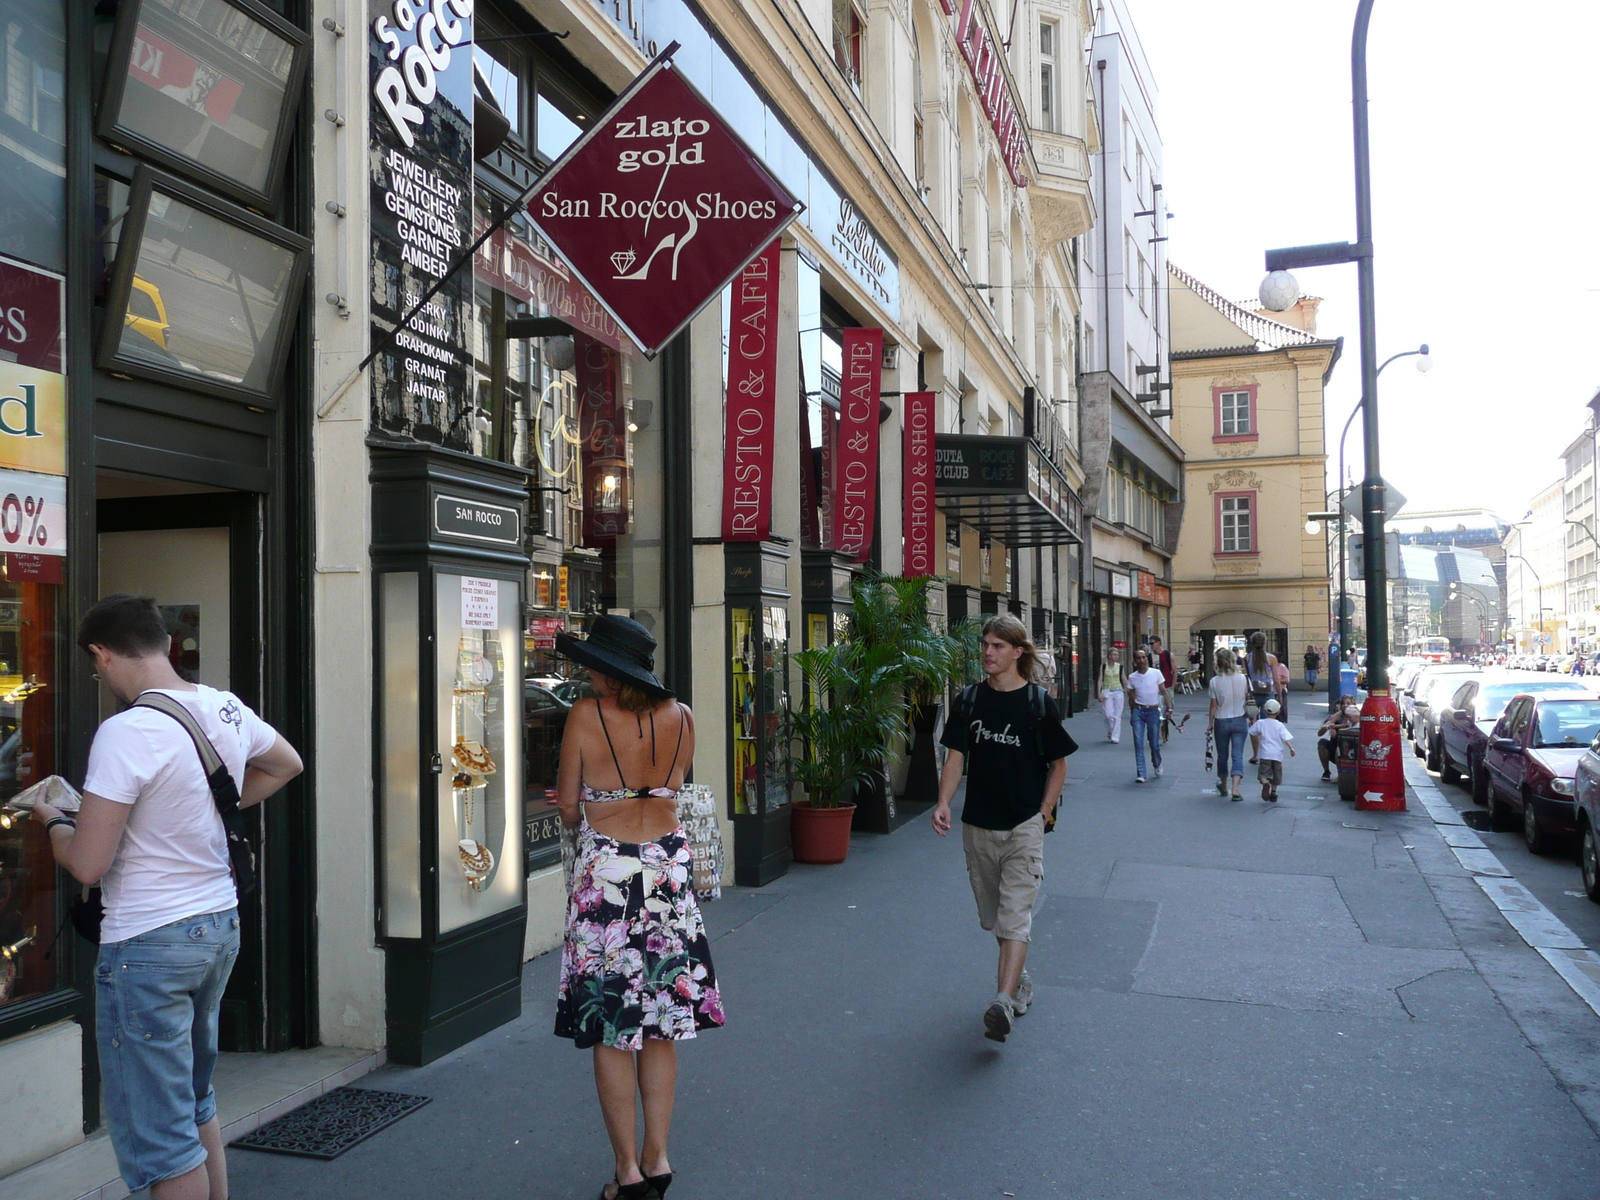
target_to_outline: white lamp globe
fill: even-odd
[[[1308,536],[1312,536],[1321,531],[1322,526],[1319,521],[1312,519],[1308,519],[1305,524],[1304,528],[1305,532]]]
[[[1261,283],[1258,295],[1263,307],[1273,312],[1282,312],[1292,308],[1301,295],[1297,280],[1290,272],[1281,270],[1269,273]]]
[[[1427,345],[1422,345],[1420,354],[1417,356],[1416,369],[1422,373],[1427,373],[1432,369],[1433,365],[1431,354]]]

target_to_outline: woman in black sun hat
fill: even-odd
[[[615,1178],[601,1191],[601,1200],[662,1197],[673,1179],[666,1152],[676,1075],[676,1042],[725,1023],[705,930],[692,888],[692,856],[677,813],[677,795],[695,752],[693,716],[654,675],[655,641],[644,627],[628,618],[607,613],[593,619],[587,639],[558,634],[556,651],[588,668],[595,699],[578,701],[569,715],[562,743],[556,802],[565,825],[579,829],[565,933],[555,1032],[594,1052],[594,1071],[603,1115],[615,1156]],[[635,1099],[642,1101],[644,1128],[642,1147],[636,1139]]]

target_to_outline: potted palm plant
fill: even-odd
[[[799,749],[793,760],[794,775],[806,791],[808,800],[792,804],[792,838],[794,858],[803,863],[838,863],[846,857],[857,796],[882,782],[890,744],[905,730],[907,711],[895,649],[888,645],[867,646],[856,642],[840,642],[799,652],[794,658],[802,673],[803,703],[788,716],[787,732]]]
[[[981,672],[980,620],[968,619],[958,624],[943,637],[944,647],[936,669],[920,675],[912,681],[911,741],[908,750],[908,765],[903,796],[906,801],[931,803],[937,801],[939,782],[936,743],[944,702],[948,693],[978,678]]]

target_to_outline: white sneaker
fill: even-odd
[[[1141,784],[1146,783],[1146,777],[1141,774],[1136,775],[1136,783]]]
[[[1011,998],[1003,994],[999,994],[986,1010],[983,1017],[986,1038],[1004,1043],[1012,1029],[1013,1019],[1013,1006]]]
[[[1154,770],[1154,775],[1158,778],[1162,776],[1163,771],[1162,767],[1158,765]]]
[[[1014,1016],[1019,1017],[1024,1015],[1031,1004],[1033,993],[1031,980],[1025,969],[1021,974],[1016,992],[1012,1000],[1012,1008]]]

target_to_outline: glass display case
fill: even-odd
[[[59,960],[50,954],[58,925],[58,877],[48,837],[32,816],[5,807],[6,799],[55,772],[55,721],[56,585],[14,580],[13,554],[0,556],[0,1007],[57,989]]]
[[[726,597],[730,700],[733,736],[730,741],[731,814],[735,832],[735,882],[742,886],[762,886],[787,872],[791,859],[789,817],[792,780],[790,751],[782,732],[789,705],[788,684],[790,652],[788,570],[788,550],[770,543],[736,543],[726,545]]]
[[[378,613],[375,744],[381,850],[379,932],[387,953],[389,1058],[409,1065],[428,1062],[520,1014],[520,964],[525,931],[523,589],[527,560],[522,547],[528,476],[515,467],[419,445],[373,450],[375,588]]]
[[[841,552],[822,549],[804,549],[802,553],[802,595],[803,649],[828,645],[844,637],[851,603],[851,583],[854,575],[851,557]]]

